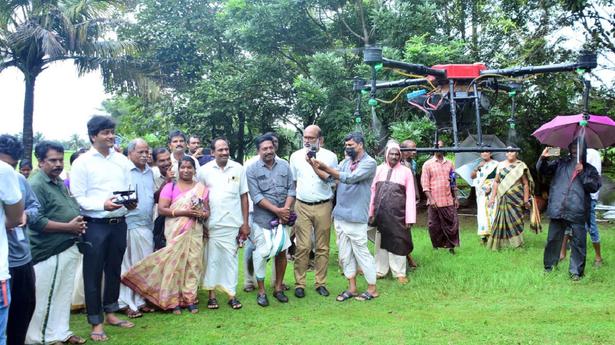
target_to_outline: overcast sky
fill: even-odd
[[[58,62],[53,64],[38,77],[35,92],[34,119],[34,132],[41,132],[48,139],[66,140],[73,134],[78,133],[83,139],[87,138],[86,124],[91,115],[104,113],[101,109],[101,102],[110,96],[105,94],[101,79],[100,73],[92,73],[79,78],[72,62]],[[0,128],[0,133],[16,134],[22,131],[23,123],[23,107],[24,87],[23,76],[20,71],[14,68],[10,68],[0,73],[0,100],[2,124]],[[599,63],[608,67],[601,66],[594,72],[611,87],[615,78],[615,58],[612,54],[606,59],[600,56]],[[569,39],[566,43],[567,48],[574,49],[581,46],[582,35],[567,29],[559,33]]]

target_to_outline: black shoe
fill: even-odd
[[[298,298],[303,298],[305,297],[305,293],[304,288],[296,288],[295,291],[295,296]]]
[[[273,295],[279,302],[283,303],[287,303],[289,300],[287,296],[286,297],[283,291],[277,291],[273,293]]]
[[[265,307],[269,305],[268,299],[266,294],[259,294],[261,293],[257,294],[257,302],[259,306]]]
[[[316,288],[317,293],[321,295],[322,296],[326,297],[330,295],[329,291],[327,290],[325,286],[318,286],[320,287]]]

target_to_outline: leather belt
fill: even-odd
[[[82,218],[87,222],[98,224],[121,224],[125,223],[125,217],[121,217],[105,218],[94,218],[86,216]]]
[[[332,200],[330,199],[328,199],[315,202],[307,202],[297,199],[297,201],[302,202],[300,203],[305,204],[311,206],[323,204],[328,202]]]

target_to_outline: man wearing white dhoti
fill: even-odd
[[[248,238],[250,231],[248,215],[249,210],[248,201],[248,188],[245,170],[240,164],[229,159],[229,145],[225,138],[215,138],[211,144],[215,160],[208,163],[198,170],[198,180],[209,188],[209,196],[211,213],[208,225],[208,242],[206,246],[204,258],[205,262],[205,274],[203,280],[203,287],[209,291],[208,309],[215,309],[219,307],[216,298],[215,290],[219,289],[225,292],[229,297],[228,304],[234,309],[240,309],[242,305],[236,297],[236,288],[238,281],[238,241],[243,241]]]
[[[253,253],[254,271],[258,286],[257,304],[264,307],[269,305],[264,285],[266,265],[268,260],[274,257],[276,276],[273,296],[282,303],[288,302],[288,298],[284,294],[282,280],[287,266],[286,250],[291,244],[287,230],[288,224],[292,222],[291,215],[291,208],[295,198],[295,190],[292,173],[289,164],[276,156],[273,137],[266,134],[256,139],[256,146],[260,159],[249,167],[246,173],[251,196],[254,206],[252,230],[255,249]],[[273,240],[267,240],[278,238],[277,242]]]
[[[153,226],[154,194],[155,190],[153,173],[147,162],[149,146],[143,139],[135,139],[128,144],[128,157],[132,164],[130,175],[133,186],[136,190],[139,202],[137,208],[129,212],[126,217],[127,229],[127,247],[123,259],[121,269],[122,275],[137,263],[153,252],[154,247],[153,236]],[[144,298],[122,283],[120,287],[119,307],[123,309],[129,318],[137,318],[142,316],[141,311],[148,312],[152,310],[147,306]]]
[[[40,203],[40,207],[37,217],[31,222],[29,235],[36,280],[36,307],[27,332],[25,344],[46,344],[60,342],[75,344],[83,344],[86,340],[73,334],[69,328],[71,300],[76,272],[81,255],[76,246],[76,240],[86,229],[86,223],[80,215],[78,204],[70,194],[59,176],[63,169],[64,161],[64,149],[59,143],[44,141],[35,146],[35,154],[39,162],[40,171],[30,178],[31,186]]]

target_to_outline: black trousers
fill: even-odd
[[[121,265],[126,248],[127,232],[127,227],[125,223],[117,224],[101,224],[88,222],[88,227],[83,240],[91,245],[84,246],[83,255],[83,271],[85,300],[88,322],[93,325],[101,324],[104,320],[103,312],[111,313],[119,310],[118,302],[120,287]],[[104,294],[101,301],[102,280],[103,272],[105,277],[104,286]]]
[[[572,236],[570,244],[571,250],[569,272],[575,275],[583,276],[586,259],[586,237],[587,233],[585,224],[577,224],[561,219],[551,219],[549,226],[548,236],[544,254],[544,266],[548,271],[558,264],[564,235],[567,229],[572,229]]]
[[[35,274],[32,261],[24,265],[10,268],[11,281],[10,279],[11,301],[9,311],[7,329],[7,344],[12,345],[23,345],[24,343],[28,327],[35,308],[36,299],[35,290]]]

